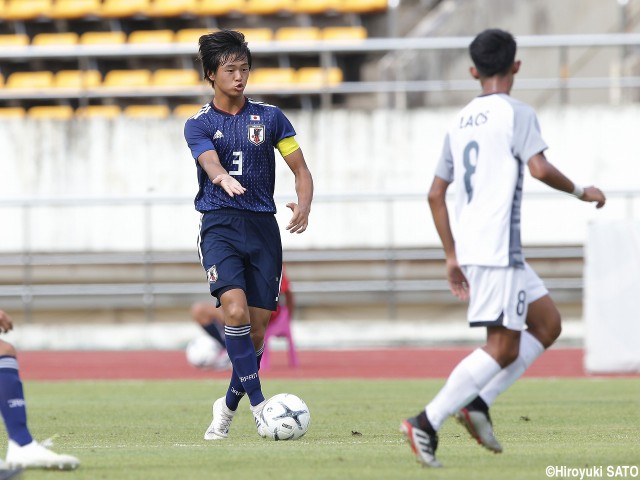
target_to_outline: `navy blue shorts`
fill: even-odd
[[[236,288],[243,289],[247,298],[248,306],[275,311],[277,306],[282,268],[282,248],[279,228],[274,215],[270,213],[263,213],[232,209],[222,209],[203,213],[201,219],[200,234],[198,244],[201,262],[207,274],[211,293],[218,299],[217,305],[220,306],[220,297],[224,292]]]

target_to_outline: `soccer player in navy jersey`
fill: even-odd
[[[36,468],[64,469],[68,470],[77,468],[80,462],[77,458],[70,455],[58,454],[47,448],[42,444],[34,440],[27,426],[26,407],[22,383],[20,377],[16,349],[9,343],[0,339],[0,412],[3,418],[9,438],[5,465],[0,459],[0,478],[10,478],[8,474],[9,469]],[[0,333],[5,333],[13,329],[13,323],[10,317],[4,311],[0,310]],[[7,476],[2,475],[7,472]]]
[[[279,229],[275,218],[276,206],[273,198],[275,181],[275,148],[279,151],[295,177],[295,186],[298,202],[286,204],[293,214],[286,228],[291,233],[303,233],[307,228],[313,193],[313,181],[302,152],[294,137],[296,132],[280,108],[247,98],[244,94],[252,63],[251,53],[242,33],[227,29],[202,36],[199,41],[199,58],[202,64],[204,78],[213,86],[214,99],[187,121],[184,130],[186,141],[196,162],[199,189],[194,201],[196,210],[202,213],[199,241],[200,258],[208,279],[211,293],[224,313],[226,347],[234,369],[226,395],[216,400],[213,405],[213,420],[203,436],[207,440],[226,439],[240,400],[246,393],[260,435],[265,437],[261,421],[262,408],[265,402],[258,373],[266,328],[272,312],[277,308],[282,268],[282,249]]]
[[[595,203],[597,208],[604,206],[606,199],[601,190],[593,186],[582,187],[574,183],[547,161],[544,152],[548,147],[542,138],[536,115],[532,107],[511,97],[510,92],[521,62],[515,60],[516,42],[510,33],[495,28],[479,33],[468,48],[474,66],[470,69],[472,76],[480,81],[482,93],[463,108],[449,127],[429,195],[429,202],[435,225],[445,251],[448,280],[452,294],[463,300],[469,300],[467,317],[471,327],[486,327],[487,343],[466,356],[452,371],[445,385],[431,402],[417,415],[404,420],[400,426],[418,460],[425,466],[441,467],[435,456],[438,440],[437,433],[448,416],[455,416],[481,445],[496,453],[502,452],[502,447],[494,435],[488,409],[496,397],[514,383],[524,372],[559,336],[561,329],[560,315],[544,284],[524,259],[520,237],[520,210],[525,166],[532,176],[553,188],[573,195],[582,201]],[[454,180],[457,186],[455,198],[456,238],[452,234],[446,200],[447,189]]]

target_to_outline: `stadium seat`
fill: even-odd
[[[267,42],[272,41],[274,36],[273,31],[269,28],[244,28],[240,30],[245,36],[245,40],[249,43]]]
[[[41,16],[49,16],[52,10],[52,0],[7,0],[2,17],[6,20],[31,20]]]
[[[0,34],[0,47],[4,48],[7,47],[20,47],[29,45],[29,37],[25,34]]]
[[[198,45],[199,40],[201,36],[211,33],[215,32],[215,29],[193,28],[185,28],[177,31],[174,38],[175,42],[180,43],[186,43],[194,45]]]
[[[288,353],[289,365],[295,368],[298,364],[297,352],[293,338],[291,327],[290,313],[287,307],[281,305],[278,315],[270,320],[265,333],[264,342],[264,347],[263,356],[261,362],[261,370],[267,370],[270,366],[270,355],[269,340],[273,337],[280,337],[286,339],[288,346]]]
[[[269,86],[267,87],[286,85],[291,85],[295,83],[295,72],[293,68],[261,68],[251,72],[250,85],[263,86],[261,87]]]
[[[327,69],[320,67],[302,67],[296,71],[296,82],[298,85],[319,87],[340,84],[343,80],[343,71],[336,67]]]
[[[292,9],[293,13],[306,14],[319,14],[337,10],[337,5],[341,3],[341,0],[296,0],[293,4]]]
[[[337,7],[337,11],[344,13],[356,13],[361,14],[374,13],[384,11],[388,8],[388,0],[345,0],[338,3]]]
[[[97,16],[100,12],[101,0],[56,0],[56,1],[52,8],[50,16],[57,19],[75,19],[90,16]]]
[[[74,114],[73,108],[70,106],[55,105],[57,106],[35,106],[28,109],[27,113],[30,118],[41,119],[46,119],[67,120],[73,118]]]
[[[88,106],[78,108],[75,113],[77,117],[84,118],[115,118],[122,114],[122,109],[117,105],[90,105]]]
[[[324,27],[321,31],[321,36],[322,40],[363,40],[368,37],[368,33],[365,27],[359,26],[336,26],[332,27]]]
[[[126,41],[126,35],[123,31],[100,32],[86,32],[81,35],[79,40],[80,44],[103,45],[124,44]]]
[[[155,86],[167,86],[172,87],[195,86],[200,84],[200,75],[195,69],[157,69],[152,75],[151,84]]]
[[[62,33],[44,33],[36,34],[30,43],[35,46],[61,46],[76,45],[79,40],[78,34],[73,32],[66,32]]]
[[[22,118],[26,116],[26,110],[21,107],[2,107],[0,110],[0,118],[4,119],[7,118]]]
[[[197,0],[154,0],[146,12],[149,17],[177,17],[187,15],[194,15],[196,12],[197,4]]]
[[[320,40],[320,29],[317,27],[281,27],[275,31],[275,40],[282,41],[315,41]]]
[[[146,11],[149,10],[150,0],[104,0],[102,7],[100,11],[100,15],[107,18],[116,18],[129,17],[141,15],[144,16]]]
[[[232,14],[240,14],[244,13],[245,7],[245,0],[200,0],[196,7],[196,14],[202,16],[222,16]]]
[[[148,69],[132,69],[130,70],[112,70],[106,73],[103,83],[103,86],[109,88],[134,88],[147,87],[150,85],[151,73]]]
[[[85,71],[77,70],[63,70],[56,73],[54,77],[53,86],[56,88],[67,88],[77,90],[96,88],[100,86],[102,78],[100,72],[97,70],[89,70]]]
[[[138,44],[142,43],[147,44],[160,44],[173,43],[176,34],[171,30],[165,29],[161,30],[140,30],[131,32],[128,37],[128,43],[134,44]]]
[[[174,116],[186,119],[192,116],[196,113],[202,108],[202,104],[180,104],[175,107],[172,113]]]
[[[293,8],[293,0],[246,0],[246,4],[243,12],[250,15],[272,15],[284,12],[291,12]]]
[[[38,90],[51,88],[53,84],[53,73],[50,71],[37,71],[35,72],[14,72],[8,76],[5,88],[12,89],[29,89]]]
[[[131,118],[146,118],[163,119],[168,118],[170,114],[170,108],[166,105],[127,105],[124,110],[124,115]]]

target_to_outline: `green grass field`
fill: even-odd
[[[496,433],[506,451],[498,456],[480,448],[456,422],[449,419],[441,431],[438,455],[445,469],[423,469],[416,461],[397,429],[402,418],[417,413],[441,386],[444,380],[379,381],[352,380],[264,381],[265,396],[288,391],[303,397],[311,409],[312,422],[308,434],[296,442],[275,442],[258,438],[245,398],[235,419],[228,441],[206,442],[201,437],[209,423],[211,402],[226,389],[226,382],[202,381],[25,382],[30,430],[40,440],[56,434],[54,450],[79,456],[83,465],[75,472],[27,471],[23,479],[188,479],[419,479],[546,479],[545,468],[550,465],[567,467],[640,465],[640,379],[522,379],[500,398],[492,410]],[[7,441],[3,441],[0,446],[4,452]]]

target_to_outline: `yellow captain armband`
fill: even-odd
[[[287,137],[278,142],[276,146],[281,155],[284,157],[290,154],[301,147],[299,145],[294,137]]]

